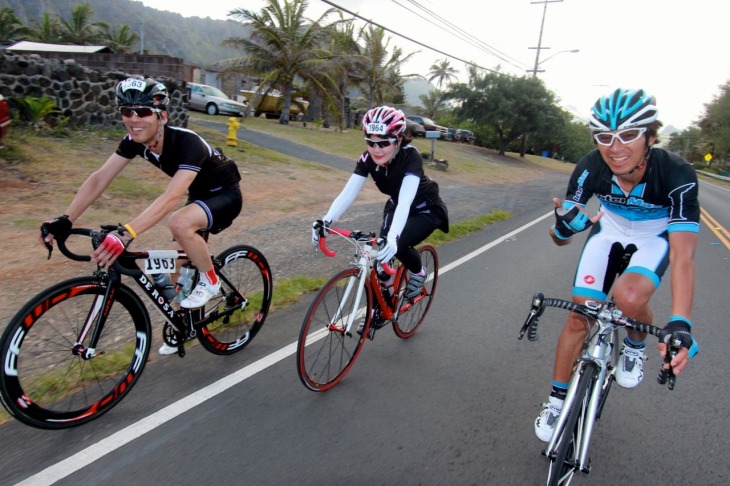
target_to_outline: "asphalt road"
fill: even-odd
[[[399,485],[542,484],[548,463],[540,453],[543,446],[534,436],[532,422],[549,391],[554,346],[565,315],[553,308],[541,319],[540,342],[517,341],[517,333],[528,310],[531,294],[539,290],[556,297],[568,297],[570,280],[580,248],[579,242],[560,249],[547,240],[548,206],[523,211],[479,233],[439,248],[441,273],[435,300],[426,322],[412,339],[400,341],[387,326],[366,346],[351,373],[333,390],[318,395],[303,388],[296,375],[293,348],[308,300],[271,315],[254,342],[238,355],[224,358],[208,354],[199,346],[192,347],[184,359],[155,357],[130,395],[106,416],[77,429],[41,432],[12,421],[0,426],[0,439],[6,446],[0,459],[0,484],[86,484]],[[650,347],[645,382],[634,391],[614,387],[591,448],[592,473],[575,479],[575,484],[678,484],[725,485],[730,472],[724,453],[730,448],[726,412],[728,376],[724,371],[724,343],[728,340],[727,291],[730,249],[703,224],[697,256],[696,334],[702,350],[671,392],[653,382],[660,357]],[[702,204],[711,215],[726,214],[730,192],[723,188],[708,193]],[[653,301],[658,321],[669,317],[668,275]]]

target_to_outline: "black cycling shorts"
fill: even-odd
[[[221,190],[202,199],[189,199],[188,204],[193,203],[197,204],[205,211],[208,221],[208,225],[207,230],[212,234],[216,234],[229,227],[242,210],[243,202],[240,186],[236,186],[231,188]]]

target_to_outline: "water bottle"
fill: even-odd
[[[166,273],[158,273],[156,274],[152,274],[152,278],[154,283],[156,287],[167,300],[172,300],[176,296],[177,292],[175,285],[173,285],[170,275]]]
[[[180,274],[177,283],[177,294],[176,298],[178,302],[182,301],[188,296],[192,289],[193,282],[193,278],[195,273],[195,267],[188,263],[181,267]]]

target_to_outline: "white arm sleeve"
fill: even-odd
[[[323,220],[332,223],[340,218],[354,201],[364,186],[367,178],[357,174],[352,174],[346,185],[341,192],[333,202]]]
[[[416,195],[420,182],[420,178],[412,174],[407,174],[403,180],[398,197],[398,202],[387,237],[390,239],[392,235],[396,237],[400,236],[409,216],[410,208]]]

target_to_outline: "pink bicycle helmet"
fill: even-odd
[[[381,106],[370,109],[364,116],[362,123],[362,128],[365,135],[378,135],[384,137],[391,137],[396,138],[404,133],[406,126],[406,119],[402,111],[388,106]]]

